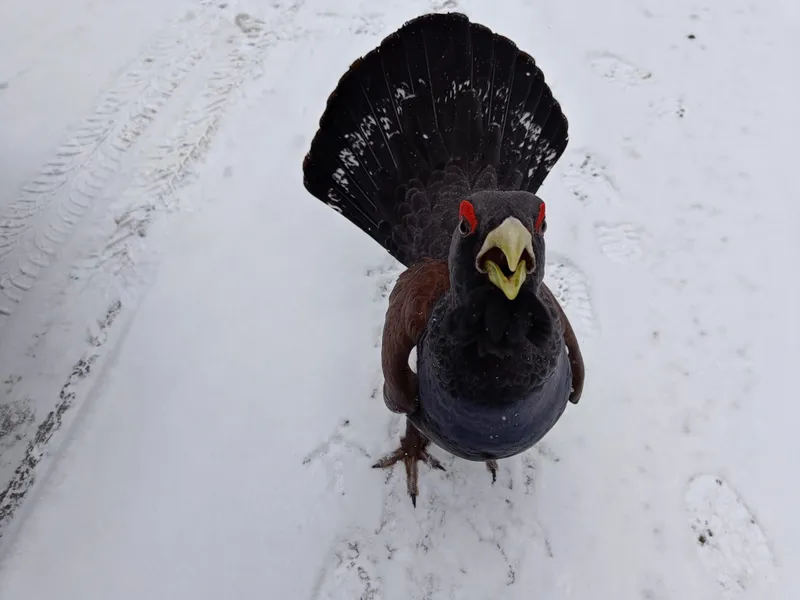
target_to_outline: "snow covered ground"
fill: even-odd
[[[0,26],[0,595],[3,600],[274,598],[321,600],[497,599],[798,599],[800,593],[800,535],[796,391],[789,381],[799,357],[796,270],[800,208],[795,191],[800,7],[795,0],[558,1],[408,0],[136,1],[34,0],[5,9]],[[571,144],[540,192],[548,204],[548,281],[559,295],[579,334],[588,370],[584,396],[535,450],[503,462],[494,486],[483,465],[456,460],[439,451],[447,473],[421,468],[419,508],[411,508],[400,471],[387,475],[369,468],[377,456],[394,448],[403,423],[383,406],[378,346],[387,296],[400,269],[378,246],[302,188],[301,163],[328,95],[347,66],[406,20],[430,10],[458,10],[510,37],[537,59],[571,123]],[[308,230],[317,237],[312,247],[295,243]]]

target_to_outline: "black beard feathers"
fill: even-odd
[[[536,347],[543,345],[553,334],[554,318],[542,301],[531,290],[523,290],[515,301],[510,301],[498,290],[493,289],[474,290],[466,304],[449,314],[448,330],[465,344],[476,344],[479,357],[491,355],[501,358],[507,358],[518,352],[521,346],[526,340]]]

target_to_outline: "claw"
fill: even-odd
[[[387,468],[392,466],[404,458],[405,454],[405,450],[401,447],[396,450],[384,456],[375,463],[371,468],[381,468],[379,469]]]
[[[423,458],[430,468],[446,472],[446,470],[440,461],[431,455],[426,451],[423,452]]]
[[[497,478],[497,474],[498,464],[496,460],[489,460],[485,462],[487,468],[492,476],[492,483],[494,484]]]

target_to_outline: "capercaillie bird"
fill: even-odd
[[[534,60],[509,40],[459,14],[427,14],[410,21],[382,41],[378,47],[352,64],[329,98],[303,166],[305,188],[366,233],[406,267],[391,292],[382,339],[382,362],[385,402],[390,410],[407,415],[406,431],[397,450],[382,458],[375,466],[385,468],[404,461],[409,495],[416,506],[418,460],[441,469],[441,463],[428,453],[430,441],[462,459],[485,462],[495,478],[498,460],[521,453],[536,444],[558,421],[569,402],[578,403],[584,385],[584,365],[576,336],[558,301],[544,283],[546,207],[537,192],[568,144],[568,122]],[[409,354],[417,347],[416,374],[409,366]]]

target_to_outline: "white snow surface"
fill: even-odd
[[[0,28],[0,486],[0,595],[1,600],[83,600],[265,598],[324,600],[621,599],[800,599],[800,534],[796,387],[789,382],[799,364],[796,266],[800,217],[797,189],[800,5],[794,0],[559,1],[407,0],[137,1],[34,0],[6,5]],[[389,474],[369,468],[378,456],[395,448],[404,422],[382,404],[379,344],[387,296],[401,267],[368,237],[303,190],[301,164],[329,94],[349,64],[410,18],[432,10],[461,12],[509,37],[535,57],[570,120],[571,143],[541,190],[549,212],[547,277],[577,329],[588,369],[585,393],[537,448],[502,463],[494,486],[484,466],[455,459],[435,448],[448,472],[421,468],[419,507],[411,507],[400,466]]]

